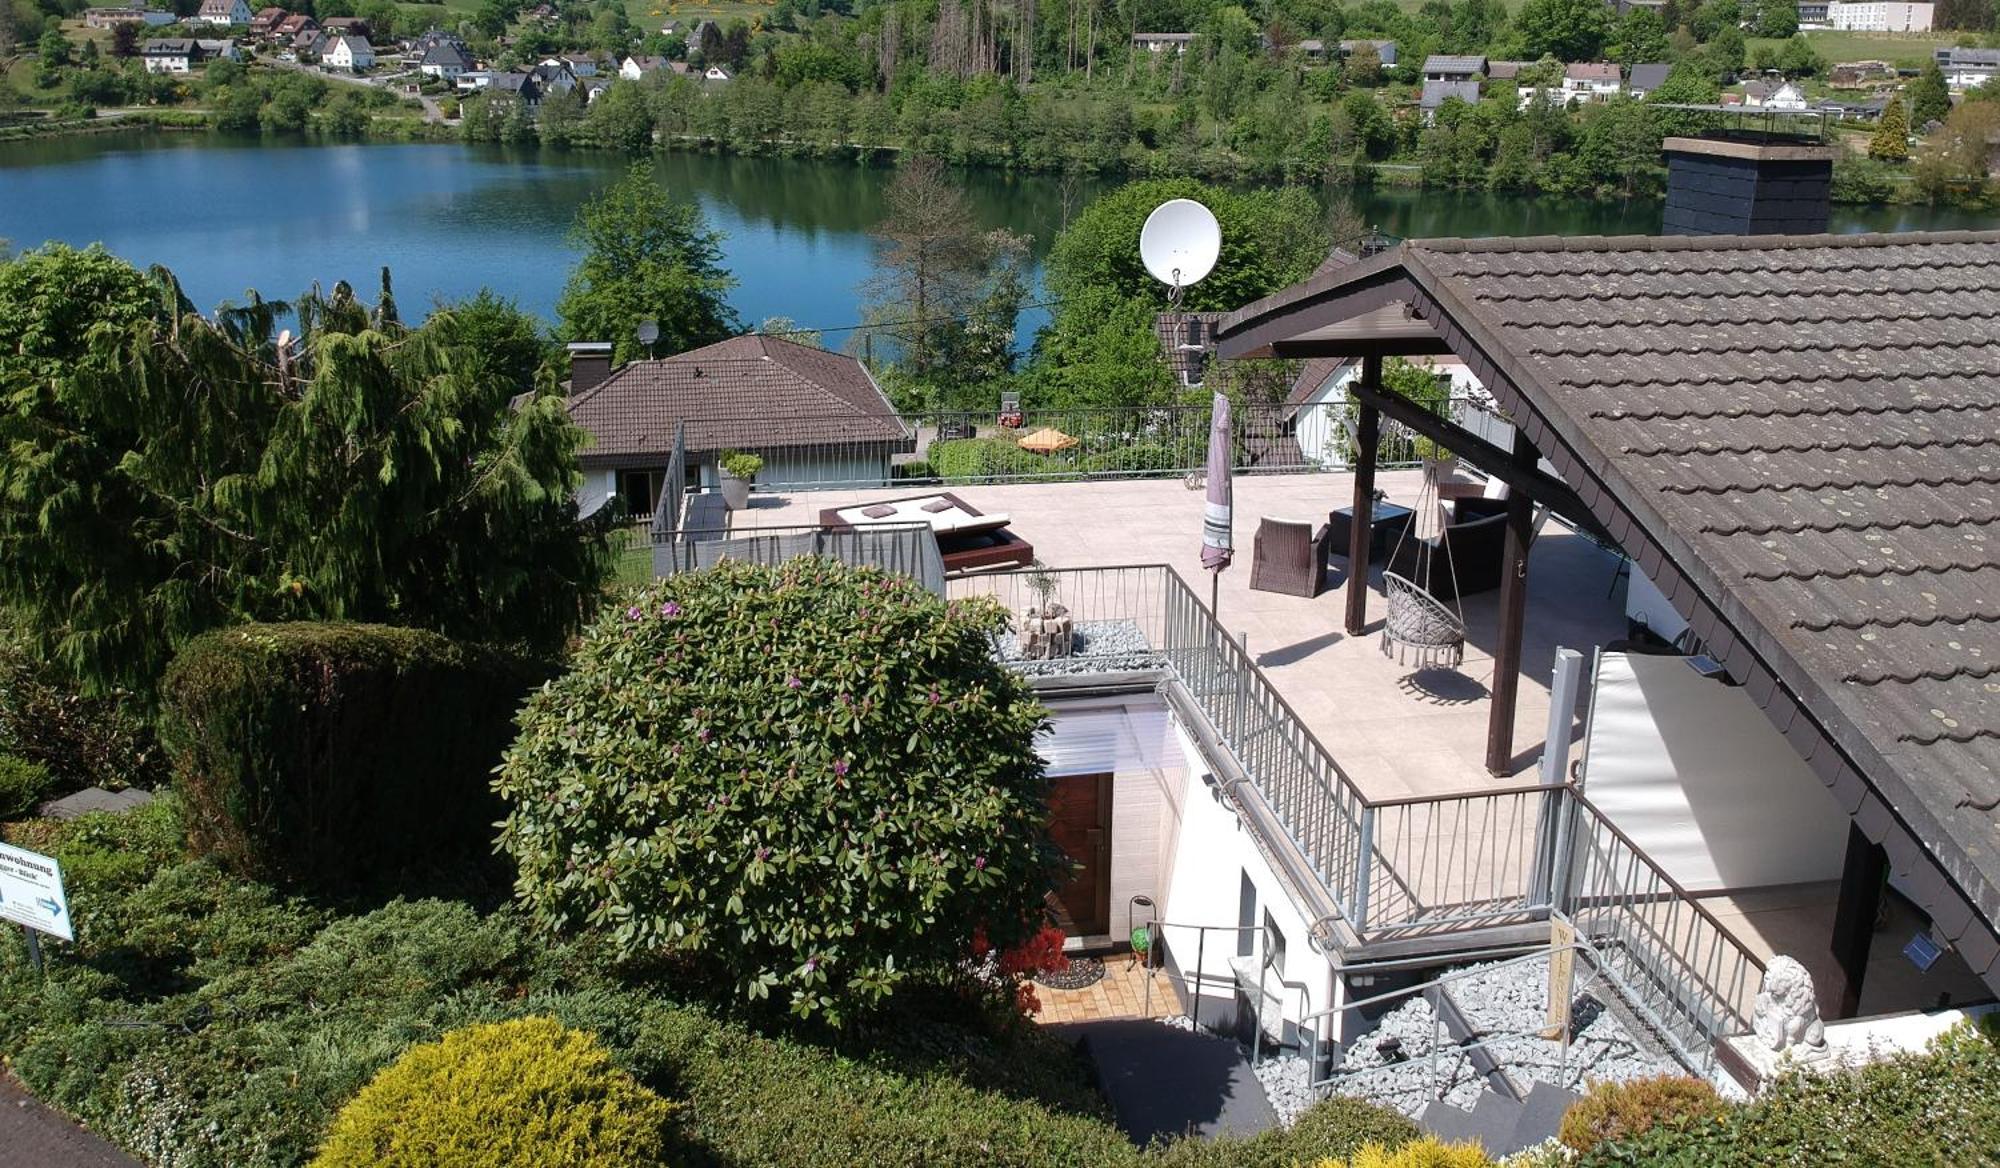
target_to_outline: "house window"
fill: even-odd
[[[1267,964],[1271,970],[1281,978],[1284,974],[1287,945],[1287,940],[1270,913],[1266,911],[1263,916],[1263,928],[1267,950]]]
[[[648,516],[652,514],[657,504],[661,483],[662,473],[656,470],[620,470],[618,474],[618,492],[625,505],[628,514],[636,516]]]

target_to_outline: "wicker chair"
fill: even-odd
[[[1323,524],[1315,531],[1311,523],[1262,517],[1254,541],[1250,583],[1250,589],[1314,598],[1325,589],[1326,562],[1330,545],[1330,528]]]

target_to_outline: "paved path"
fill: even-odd
[[[1249,1136],[1276,1126],[1277,1118],[1240,1046],[1231,1040],[1174,1028],[1149,1019],[1072,1023],[1055,1028],[1078,1040],[1095,1065],[1100,1085],[1112,1105],[1118,1127],[1136,1144],[1143,1146],[1156,1137],[1190,1133],[1204,1137],[1220,1135]]]
[[[81,1128],[34,1099],[12,1076],[0,1071],[0,1166],[7,1168],[145,1168],[142,1164],[100,1137]]]

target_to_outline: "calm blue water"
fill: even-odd
[[[390,265],[405,313],[489,287],[548,319],[576,255],[565,239],[579,204],[614,182],[630,164],[618,155],[451,144],[309,145],[198,134],[131,134],[0,145],[0,235],[20,249],[55,239],[81,246],[97,240],[134,263],[171,267],[197,305],[212,306],[254,287],[270,298],[291,298],[314,283],[345,279],[372,295],[381,265]],[[730,300],[748,324],[783,314],[810,328],[837,329],[860,320],[858,285],[869,275],[874,248],[867,233],[880,220],[888,171],[847,164],[678,154],[651,162],[672,193],[698,201],[711,225],[725,233],[725,262],[740,282]],[[1660,223],[1655,204],[1580,204],[1540,198],[1391,191],[1359,196],[1362,216],[1398,236],[1652,233]],[[983,171],[963,176],[973,211],[983,227],[1003,226],[1033,235],[1038,259],[1065,220],[1100,188]],[[1835,230],[1885,230],[1992,224],[1961,213],[1918,208],[1836,209]],[[1024,341],[1043,318],[1037,311],[1022,321]]]

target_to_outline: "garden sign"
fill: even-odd
[[[0,843],[0,918],[18,923],[30,929],[50,934],[66,941],[74,940],[59,862],[53,858]]]

